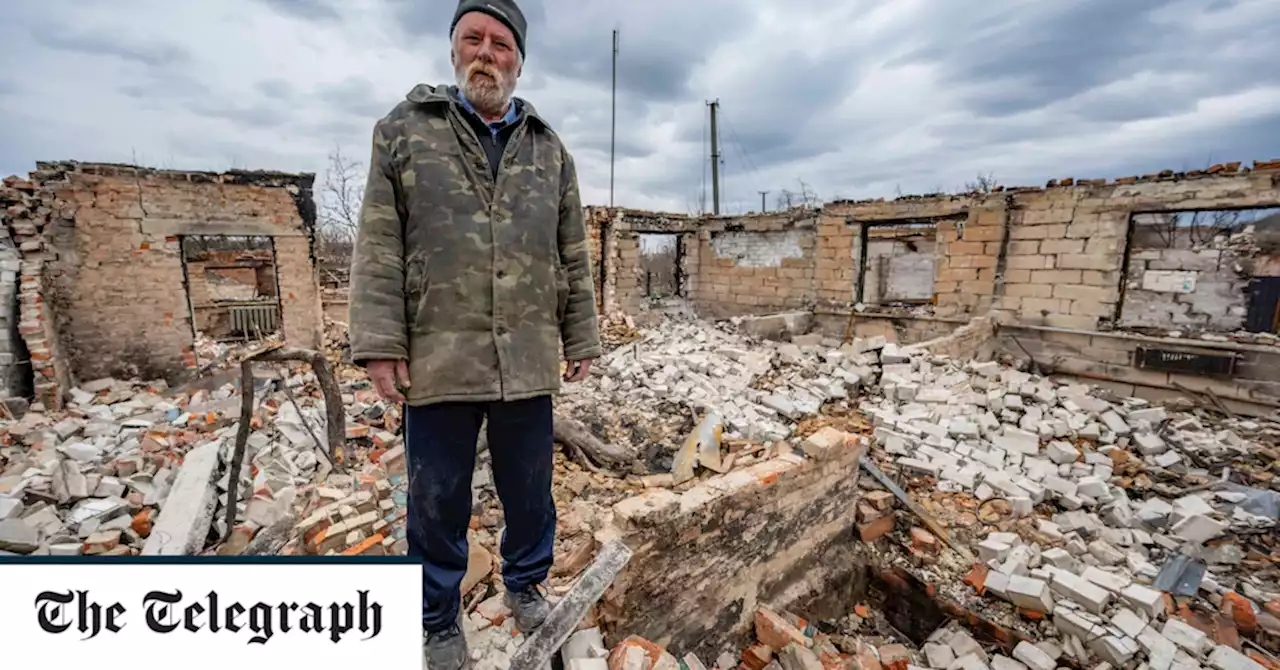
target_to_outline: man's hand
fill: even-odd
[[[567,365],[564,380],[568,382],[578,382],[583,380],[588,376],[590,368],[594,359],[585,359],[578,361],[569,361]]]
[[[400,389],[410,387],[410,382],[407,364],[406,360],[374,360],[367,363],[366,370],[375,390],[381,398],[389,402],[404,403],[405,399]]]

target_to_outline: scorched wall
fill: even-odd
[[[22,252],[21,331],[31,353],[38,399],[57,407],[68,384],[108,376],[173,379],[194,365],[193,334],[180,241],[186,235],[268,236],[274,239],[285,338],[297,346],[318,347],[322,339],[322,321],[318,282],[312,255],[313,204],[311,200],[312,176],[249,172],[209,173],[162,171],[124,166],[64,162],[40,164],[29,180],[6,179],[7,199],[18,201],[6,211],[5,222]]]

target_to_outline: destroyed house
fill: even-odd
[[[314,252],[315,209],[312,200],[313,175],[236,171],[222,173],[156,170],[131,166],[70,162],[39,163],[28,179],[7,178],[0,189],[6,245],[0,254],[5,279],[0,288],[7,331],[0,335],[0,369],[12,395],[29,395],[53,408],[76,383],[108,377],[176,380],[198,367],[194,347],[197,336],[226,341],[280,337],[299,347],[319,347],[324,332]]]
[[[588,207],[593,268],[601,310],[635,314],[673,298],[713,318],[794,312],[785,326],[779,318],[760,323],[775,335],[884,335],[894,342],[911,344],[946,335],[978,316],[992,319],[991,345],[1013,355],[1033,358],[1039,366],[1143,397],[1158,398],[1182,395],[1184,386],[1259,410],[1280,405],[1280,161],[1256,161],[1251,168],[1232,163],[1186,173],[1167,172],[1115,179],[1060,179],[1041,187],[996,188],[995,192],[830,202],[821,207],[735,216],[695,216]]]

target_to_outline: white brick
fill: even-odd
[[[1161,631],[1162,636],[1188,652],[1197,656],[1203,653],[1206,648],[1212,644],[1205,633],[1177,619],[1168,619]]]
[[[1056,661],[1043,651],[1027,641],[1021,640],[1013,651],[1013,657],[1025,665],[1031,670],[1055,670],[1056,666]]]
[[[1218,645],[1209,656],[1209,665],[1217,670],[1265,670],[1262,665],[1245,655],[1226,645]]]
[[[1054,603],[1048,585],[1037,579],[1016,575],[1009,577],[1009,585],[1007,591],[1010,599],[1015,605],[1030,610],[1046,613],[1052,611]]]
[[[1112,596],[1109,592],[1091,583],[1076,575],[1059,571],[1050,586],[1055,593],[1070,599],[1084,607],[1087,611],[1099,614],[1103,613]]]
[[[1124,588],[1132,583],[1131,579],[1109,572],[1091,566],[1087,568],[1081,576],[1086,580],[1103,588],[1113,593],[1120,594]]]

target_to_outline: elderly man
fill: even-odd
[[[472,478],[479,429],[486,418],[494,479],[507,521],[501,540],[506,601],[520,629],[528,631],[541,624],[550,609],[538,589],[552,565],[556,514],[551,493],[553,438],[552,396],[562,381],[582,381],[601,351],[575,163],[557,135],[527,101],[512,97],[524,60],[526,21],[513,0],[462,0],[453,18],[451,55],[457,86],[418,85],[374,129],[372,155],[352,268],[350,335],[353,360],[365,366],[376,391],[388,401],[405,403],[409,485],[408,552],[422,559],[424,643],[429,664],[437,670],[456,670],[469,656],[459,625],[460,584],[467,567]]]

